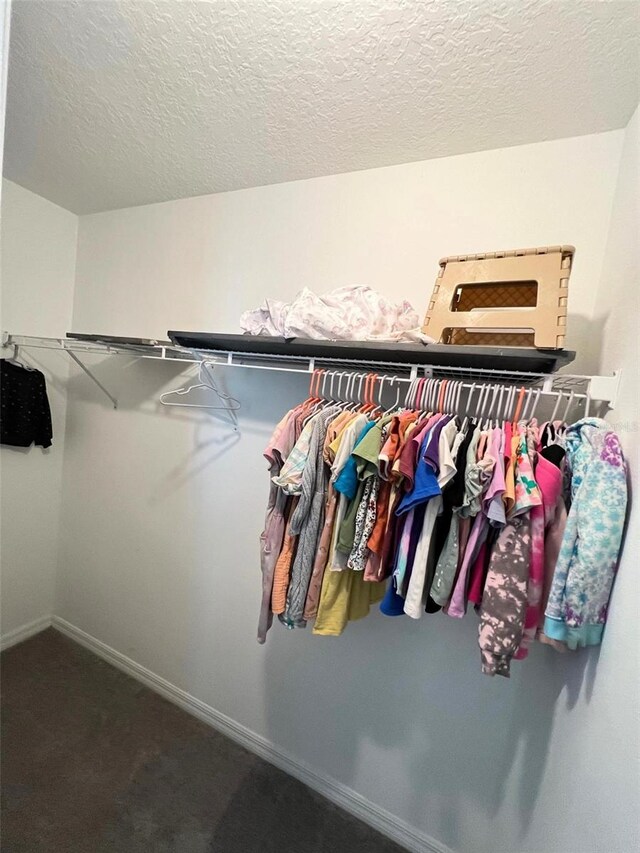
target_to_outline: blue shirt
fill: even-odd
[[[426,461],[425,454],[431,438],[438,425],[431,429],[424,438],[421,446],[416,469],[413,489],[402,497],[401,501],[396,510],[396,515],[402,515],[418,505],[424,503],[434,496],[442,494],[434,468]]]
[[[355,457],[352,452],[334,484],[335,490],[345,495],[348,499],[352,500],[356,494],[358,481],[357,464]],[[354,450],[364,437],[375,425],[375,421],[371,421],[363,427],[354,446]]]

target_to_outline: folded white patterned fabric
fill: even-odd
[[[266,298],[261,307],[244,312],[239,320],[244,334],[275,336],[281,336],[287,338],[300,337],[324,340],[355,340],[433,343],[433,339],[424,334],[420,329],[418,314],[406,300],[398,304],[390,301],[369,286],[348,286],[339,288],[321,296],[306,288],[299,292],[290,304]]]

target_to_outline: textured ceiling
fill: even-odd
[[[14,0],[11,35],[5,175],[77,214],[612,129],[624,126],[638,101],[638,2],[561,0],[251,0],[132,2]]]

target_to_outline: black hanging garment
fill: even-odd
[[[52,422],[44,375],[40,371],[28,369],[2,358],[0,362],[0,443],[13,446],[28,447],[33,443],[45,448],[52,445]]]

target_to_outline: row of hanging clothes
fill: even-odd
[[[479,617],[478,639],[483,673],[509,677],[511,660],[525,658],[534,639],[563,651],[600,643],[622,540],[627,501],[626,468],[618,438],[605,421],[589,416],[569,425],[565,424],[575,397],[558,395],[552,415],[542,423],[535,418],[542,390],[436,379],[414,379],[400,405],[400,379],[371,375],[314,371],[308,399],[286,413],[276,427],[264,454],[269,466],[270,488],[264,531],[261,536],[262,598],[257,640],[263,643],[275,615],[286,628],[304,627],[313,619],[313,634],[339,636],[350,621],[365,617],[374,604],[385,616],[417,619],[439,613],[457,620],[473,609]],[[381,403],[384,390],[394,396],[396,401],[385,410]]]

